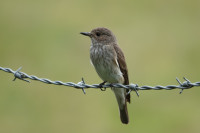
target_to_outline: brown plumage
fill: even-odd
[[[90,49],[90,58],[93,65],[100,78],[104,81],[111,83],[119,83],[127,85],[129,84],[128,73],[128,71],[124,55],[122,51],[119,47],[117,43],[117,41],[114,35],[109,29],[105,28],[97,28],[95,29],[94,29],[90,32],[81,32],[81,34],[85,35],[90,37],[92,42]],[[120,112],[120,118],[122,122],[122,123],[127,124],[129,123],[129,120],[127,106],[127,102],[131,103],[130,102],[130,94],[127,95],[127,90],[123,88],[115,88],[113,87],[112,89],[115,94],[118,104]]]
[[[123,74],[124,79],[124,83],[123,84],[125,85],[129,85],[129,82],[128,71],[124,55],[121,49],[118,45],[114,45],[115,50],[117,54],[117,58],[118,56],[117,60],[119,64],[120,69]],[[126,95],[126,99],[130,104],[130,93]],[[127,94],[129,90],[126,90]]]

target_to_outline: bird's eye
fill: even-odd
[[[98,32],[97,31],[96,36],[100,36],[100,33]]]

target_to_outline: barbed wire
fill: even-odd
[[[17,79],[24,80],[22,81],[31,82],[26,78],[33,80],[39,81],[47,84],[62,85],[76,88],[77,89],[82,89],[83,93],[86,94],[85,91],[85,89],[92,88],[100,89],[105,92],[106,88],[116,87],[114,88],[125,88],[130,90],[129,93],[132,91],[135,91],[138,97],[139,95],[138,91],[141,90],[164,90],[181,89],[180,94],[182,93],[184,89],[189,89],[196,86],[200,86],[200,82],[191,83],[187,78],[183,77],[184,80],[186,80],[182,83],[177,77],[176,79],[179,84],[180,85],[170,85],[164,86],[158,85],[153,87],[151,86],[138,86],[137,84],[133,84],[125,85],[117,83],[111,84],[94,84],[90,85],[86,84],[83,78],[82,77],[82,81],[78,82],[77,84],[72,82],[65,82],[65,83],[61,81],[52,81],[48,79],[44,78],[38,78],[38,77],[33,75],[29,75],[23,72],[21,72],[19,71],[23,68],[21,67],[15,71],[9,68],[6,68],[0,67],[0,71],[1,69],[2,71],[14,74],[14,78],[13,81],[15,81]]]

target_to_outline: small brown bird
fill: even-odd
[[[90,32],[81,32],[81,34],[90,37],[91,39],[90,56],[91,62],[95,68],[95,69],[99,76],[104,82],[102,84],[106,82],[113,83],[120,83],[125,85],[129,85],[128,71],[124,55],[122,51],[119,47],[116,40],[115,36],[109,29],[105,28],[97,28],[95,29],[94,29]],[[130,94],[127,94],[128,90],[127,90],[123,88],[114,88],[113,86],[112,90],[114,91],[118,104],[120,112],[120,116],[122,123],[127,124],[128,124],[129,120],[127,106],[127,102],[131,103],[130,102]]]

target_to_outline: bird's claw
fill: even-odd
[[[106,88],[102,86],[104,85],[106,85],[104,84],[108,81],[105,81],[99,84],[99,89],[100,87],[101,91],[106,91]]]

